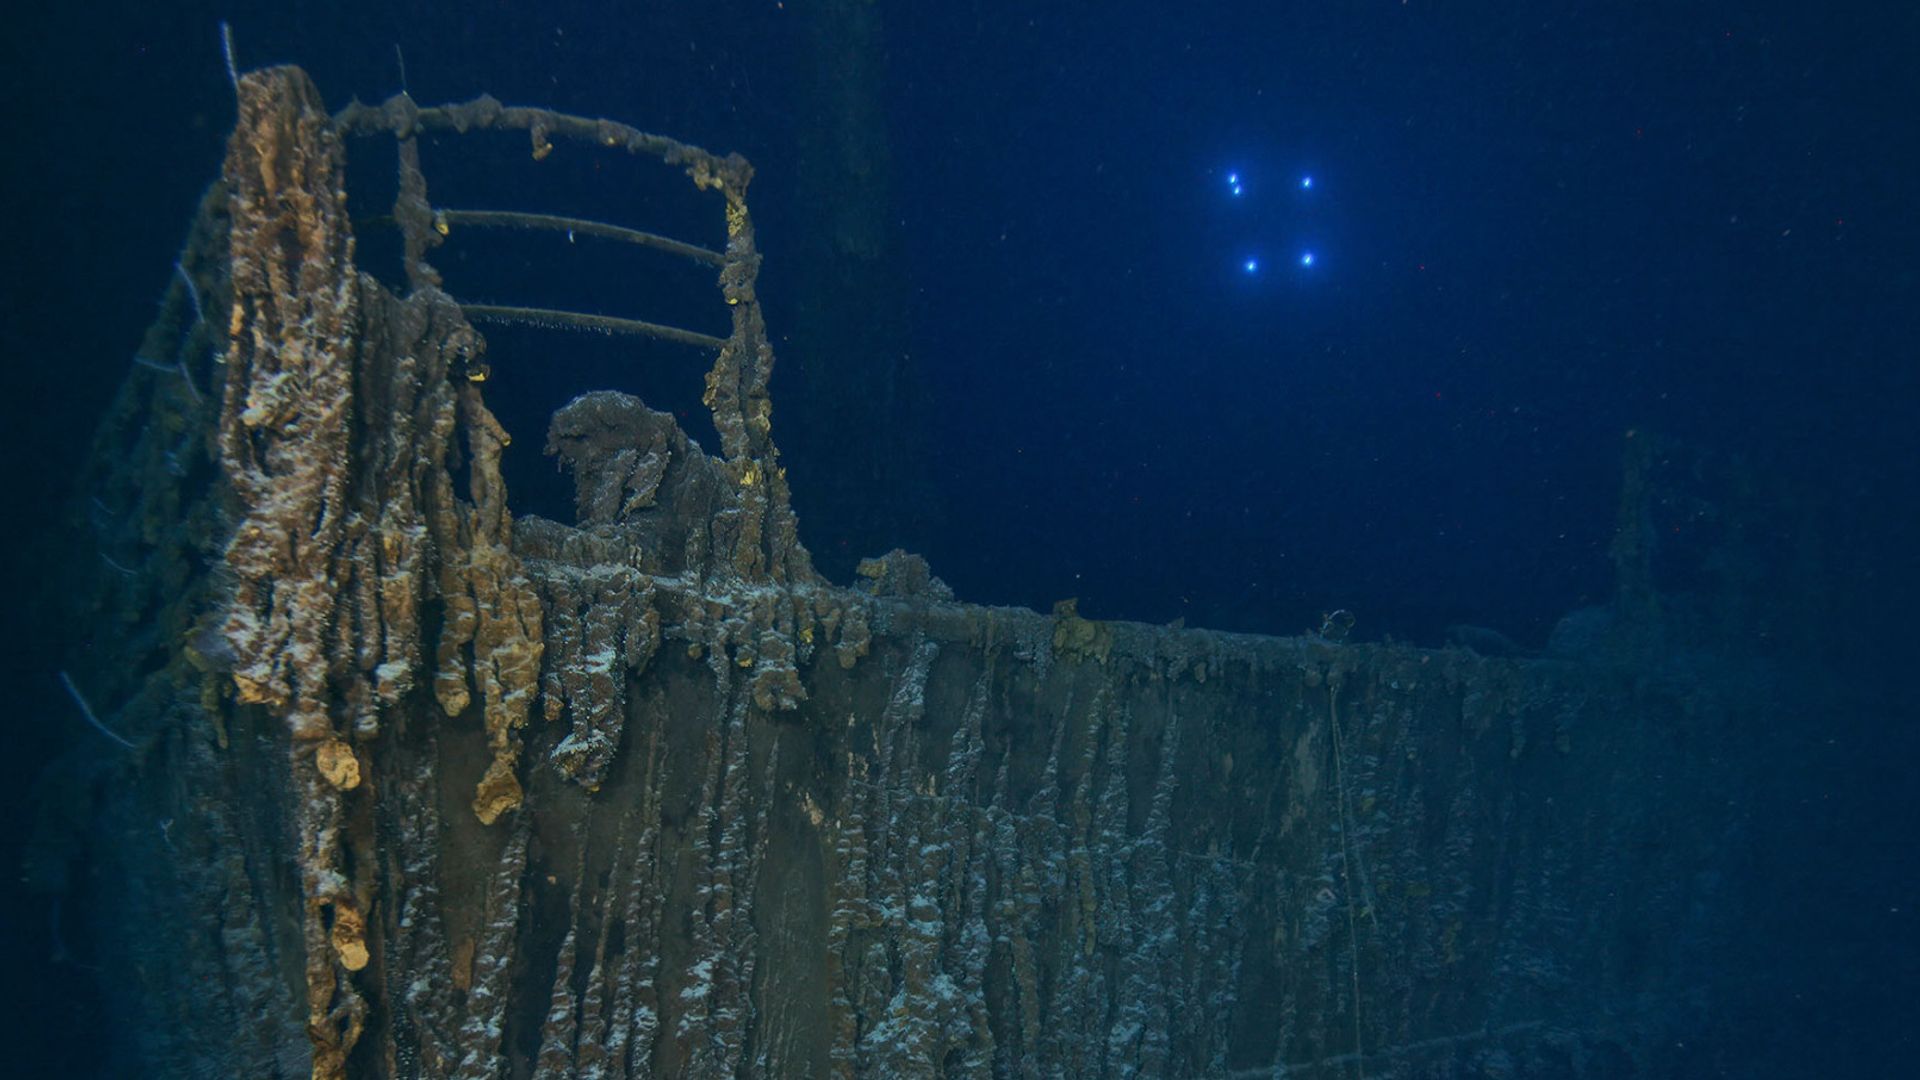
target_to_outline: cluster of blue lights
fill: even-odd
[[[1225,173],[1225,181],[1229,194],[1235,199],[1244,198],[1247,182],[1241,171],[1233,170]],[[1258,275],[1262,269],[1262,260],[1257,254],[1248,254],[1241,259],[1240,267],[1245,275]],[[1317,263],[1317,254],[1311,250],[1302,250],[1296,257],[1297,265],[1303,269],[1312,269]],[[1310,173],[1299,176],[1298,187],[1303,193],[1315,189],[1315,179]]]
[[[1259,274],[1261,267],[1259,257],[1247,257],[1241,264],[1242,271],[1249,275]],[[1316,254],[1311,251],[1303,251],[1297,258],[1298,265],[1304,269],[1312,268],[1316,262]]]

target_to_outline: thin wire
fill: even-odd
[[[89,704],[68,674],[63,670],[57,673],[59,678],[89,724],[97,731],[116,742],[129,751],[136,751],[137,747],[131,742],[105,726],[97,717]]]
[[[237,95],[239,78],[235,58],[234,42],[230,24],[223,20],[219,25],[226,70]]]

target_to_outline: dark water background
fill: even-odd
[[[231,19],[241,67],[299,62],[335,106],[399,89],[398,44],[412,95],[428,104],[478,95],[612,117],[753,160],[766,311],[780,358],[774,430],[792,470],[804,539],[833,578],[894,545],[921,552],[965,600],[1041,607],[1074,595],[1088,615],[1297,634],[1339,606],[1359,615],[1358,636],[1437,643],[1446,623],[1475,623],[1538,647],[1561,614],[1605,598],[1623,438],[1650,431],[1747,479],[1713,514],[1674,507],[1660,522],[1670,551],[1707,552],[1746,514],[1759,568],[1747,588],[1781,601],[1748,644],[1864,703],[1808,732],[1806,849],[1782,856],[1778,921],[1806,934],[1783,948],[1806,991],[1796,1048],[1809,1068],[1838,1044],[1893,1071],[1915,982],[1910,690],[1915,579],[1920,290],[1913,76],[1920,15],[1904,4],[1436,4],[882,4],[881,115],[868,188],[883,288],[808,300],[809,256],[837,234],[808,162],[847,125],[817,4],[354,3],[30,5],[11,14],[5,49],[4,429],[11,545],[69,498],[72,469],[151,316],[234,112],[216,26]],[[565,517],[567,491],[538,452],[545,415],[577,391],[611,385],[668,404],[697,394],[701,359],[664,349],[638,363],[615,342],[494,333],[492,404],[519,438],[507,469],[516,510]],[[533,209],[575,209],[690,237],[713,227],[667,201],[632,208],[624,179],[556,160],[543,175],[517,143],[496,168],[426,147],[434,190]],[[76,734],[25,554],[5,564],[18,629],[4,675],[15,692],[4,785],[9,819],[26,822],[37,763]],[[53,1070],[86,1071],[86,1030],[105,1023],[76,968],[52,963],[44,907],[9,903],[6,948],[24,985],[9,1014]],[[625,314],[620,268],[512,246],[448,265],[450,286]],[[851,427],[823,400],[873,350],[902,374],[900,409]],[[870,439],[909,464],[867,476],[847,446]],[[1709,571],[1706,556],[1673,559],[1676,590]],[[846,315],[870,302],[886,332],[864,333]]]

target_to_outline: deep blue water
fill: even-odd
[[[1875,680],[1912,666],[1920,285],[1911,55],[1920,20],[1906,5],[1575,4],[1144,4],[884,4],[885,244],[918,421],[915,491],[819,475],[841,441],[862,439],[799,404],[806,367],[783,367],[773,390],[805,539],[830,575],[896,545],[923,553],[963,599],[1040,607],[1074,596],[1088,615],[1297,634],[1337,607],[1356,613],[1358,636],[1436,643],[1447,623],[1481,624],[1535,647],[1567,611],[1605,598],[1626,432],[1654,433],[1719,470],[1658,509],[1673,589],[1709,587],[1728,534],[1742,531],[1757,568],[1746,585],[1779,612],[1747,645],[1887,705],[1838,730],[1808,786],[1825,797],[1792,882],[1835,880],[1832,955],[1855,955],[1869,911],[1894,986],[1913,987],[1912,933],[1896,918],[1915,848],[1899,771],[1869,765],[1914,709]],[[398,45],[413,96],[432,103],[477,95],[613,117],[752,160],[769,323],[787,359],[822,205],[802,194],[808,140],[837,121],[816,95],[807,4],[352,3],[33,6],[13,13],[0,64],[7,80],[4,431],[16,530],[56,506],[164,285],[199,193],[216,174],[233,104],[215,26],[230,19],[241,66],[299,62],[335,105],[399,90]],[[539,452],[542,418],[576,391],[611,385],[671,404],[697,398],[700,360],[665,350],[638,371],[612,343],[494,334],[495,405],[521,438],[508,470],[518,510],[564,515],[567,493]],[[4,786],[19,821],[37,762],[71,733],[50,675],[58,655],[29,608],[7,657],[9,684],[24,689]],[[619,311],[619,270],[510,248],[500,261],[448,265],[476,288]],[[448,160],[444,190],[623,219],[623,183],[556,163],[539,191],[512,170]],[[41,968],[54,989],[14,1016],[45,1033],[98,1023],[72,972]],[[1888,1037],[1879,998],[1834,963],[1835,1039]],[[633,222],[668,232],[711,227],[664,201]],[[40,910],[9,921],[10,954],[39,955]],[[33,567],[9,557],[9,595],[28,596]],[[83,1044],[51,1057],[85,1068]]]

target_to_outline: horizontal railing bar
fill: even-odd
[[[643,231],[591,220],[536,213],[504,211],[442,209],[436,211],[437,217],[449,225],[463,225],[484,228],[511,228],[583,234],[631,243],[678,255],[716,267],[725,266],[724,254],[697,245]]]
[[[422,108],[403,92],[376,106],[355,101],[335,115],[334,120],[345,133],[357,135],[387,132],[403,138],[419,131],[464,133],[477,130],[524,130],[533,133],[537,150],[551,134],[656,157],[669,164],[685,167],[703,189],[716,179],[738,194],[743,192],[752,175],[751,165],[736,153],[722,157],[703,149],[610,120],[589,118],[537,108],[506,106],[487,94],[469,102]]]
[[[460,309],[469,319],[542,328],[583,330],[614,334],[630,334],[651,337],[718,350],[727,344],[725,339],[680,328],[639,320],[560,310],[496,305],[462,304]]]

